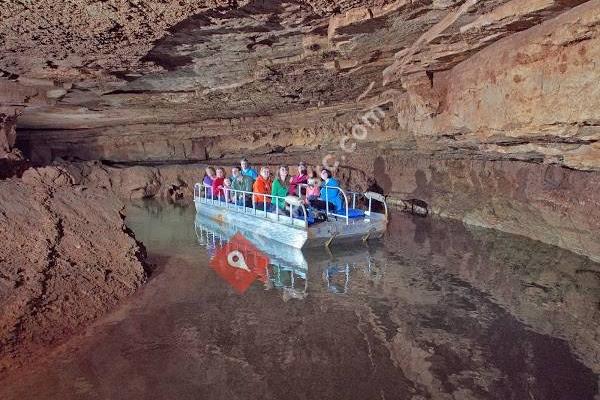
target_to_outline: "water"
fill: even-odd
[[[504,399],[598,399],[598,373],[600,369],[600,266],[574,254],[533,241],[482,229],[468,228],[459,223],[394,214],[387,236],[377,243],[335,249],[331,254],[321,250],[303,255],[279,245],[268,253],[248,242],[238,238],[222,249],[231,234],[204,221],[194,226],[194,208],[142,202],[129,207],[128,224],[147,247],[155,269],[149,283],[121,307],[26,371],[18,371],[0,384],[0,399]],[[247,270],[226,266],[228,253],[241,248]]]

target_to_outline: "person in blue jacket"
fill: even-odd
[[[258,178],[258,174],[249,164],[248,160],[245,158],[243,158],[240,163],[241,167],[241,174],[245,176],[248,176],[255,180]]]
[[[340,186],[338,180],[333,177],[331,171],[327,169],[323,169],[320,174],[322,181],[320,195],[319,199],[311,200],[310,205],[315,208],[322,210],[327,210],[327,203],[329,203],[328,208],[330,212],[337,212],[343,209],[343,202],[341,193],[338,189]]]

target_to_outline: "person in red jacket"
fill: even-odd
[[[265,194],[270,195],[272,182],[270,176],[270,169],[267,167],[261,167],[260,174],[253,184],[253,192],[256,192],[253,196],[253,200],[256,205],[256,209],[261,210],[265,210],[270,211],[271,207],[271,199],[268,197],[262,196],[259,194]]]
[[[223,188],[225,176],[225,172],[223,168],[217,168],[216,171],[216,176],[213,181],[212,184],[212,192],[214,199],[225,200]]]

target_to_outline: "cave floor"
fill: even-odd
[[[394,214],[385,238],[369,244],[336,249],[330,254],[305,254],[306,268],[288,269],[270,264],[262,275],[227,274],[216,261],[221,254],[207,231],[199,238],[194,226],[194,207],[159,203],[133,203],[128,208],[128,224],[146,246],[154,271],[147,285],[117,309],[28,369],[14,371],[0,384],[0,398],[5,399],[318,399],[597,399],[600,367],[599,325],[600,266],[583,257],[535,241],[448,221]]]

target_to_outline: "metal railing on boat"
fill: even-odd
[[[320,189],[330,189],[325,191],[325,203],[327,215],[344,218],[346,220],[346,224],[349,224],[349,206],[348,195],[352,195],[352,207],[350,208],[356,209],[357,204],[357,200],[364,196],[368,201],[368,208],[365,212],[365,215],[370,215],[372,211],[373,200],[377,201],[383,204],[386,218],[388,214],[388,209],[384,196],[378,193],[368,192],[363,193],[350,191],[345,191],[338,186],[321,186]],[[339,192],[343,198],[345,214],[338,214],[329,210],[329,190],[335,190]],[[298,193],[302,194],[302,188],[307,188],[311,185],[305,184],[298,184]],[[302,198],[301,194],[300,198]]]
[[[254,215],[263,217],[269,219],[269,214],[275,214],[276,221],[280,221],[280,216],[284,215],[277,203],[282,201],[289,206],[289,221],[293,226],[300,216],[294,213],[294,207],[298,210],[301,208],[304,228],[308,226],[307,210],[304,204],[307,203],[306,196],[302,194],[302,189],[310,186],[307,184],[298,184],[298,191],[299,197],[295,196],[288,196],[284,197],[254,192],[223,188],[224,196],[214,196],[212,192],[212,187],[199,183],[194,186],[194,199],[199,198],[206,204],[215,205],[247,214],[250,211]],[[372,213],[373,199],[383,204],[386,218],[388,214],[388,210],[385,198],[382,194],[371,192],[359,193],[361,192],[345,191],[338,186],[321,186],[320,189],[324,189],[325,199],[321,198],[325,203],[325,209],[326,215],[344,219],[347,225],[350,223],[349,206],[349,201],[348,196],[352,195],[352,209],[357,208],[357,201],[364,197],[368,200],[368,209],[363,210],[368,217]],[[343,200],[344,208],[343,206],[344,214],[339,214],[330,208],[329,190],[334,190],[338,192]],[[275,209],[274,212],[267,210],[267,204],[273,204]],[[268,197],[269,201],[256,202],[256,197],[264,199]],[[247,200],[250,196],[252,203],[252,207],[247,207]],[[263,204],[262,210],[257,208],[258,202]],[[202,190],[205,196],[200,195]],[[237,200],[242,199],[241,203]],[[229,201],[232,197],[233,201]]]
[[[249,214],[270,219],[268,214],[275,215],[275,221],[281,222],[281,217],[289,218],[288,222],[292,225],[297,225],[296,221],[302,221],[305,228],[308,226],[308,215],[302,199],[294,196],[288,196],[284,197],[254,192],[233,189],[222,187],[223,195],[215,196],[212,191],[212,187],[198,183],[194,185],[194,200],[199,199],[205,204],[225,208],[245,214]],[[280,201],[289,206],[289,216],[284,214],[279,205]],[[275,210],[267,209],[267,204],[271,204]],[[248,198],[251,198],[252,207],[248,207]],[[270,201],[256,202],[256,198]],[[262,210],[256,207],[262,202]],[[295,213],[295,211],[302,210],[301,214]]]

